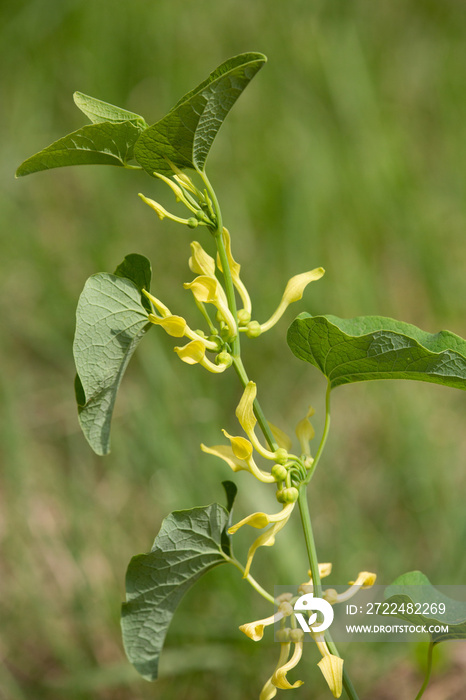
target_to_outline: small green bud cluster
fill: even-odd
[[[277,490],[276,495],[277,501],[281,503],[286,504],[294,503],[298,500],[299,492],[296,487],[287,487],[282,489]]]

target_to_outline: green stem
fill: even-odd
[[[216,227],[213,233],[222,269],[225,285],[225,291],[229,309],[233,316],[237,329],[238,327],[237,310],[235,292],[229,264],[222,236],[223,228],[223,221],[220,206],[214,190],[205,172],[199,172],[199,173],[205,184],[213,205],[216,218]],[[240,339],[238,331],[232,342],[232,357],[240,357]]]
[[[299,491],[298,502],[306,545],[314,587],[317,597],[322,597],[322,587],[319,572],[317,555],[308,506],[306,487],[313,475],[325,446],[330,426],[330,382],[327,387],[326,400],[326,418],[322,438],[311,468]],[[216,217],[216,228],[213,232],[222,268],[228,305],[237,325],[237,313],[235,292],[231,273],[222,235],[223,225],[220,207],[215,193],[205,173],[200,173],[212,202]],[[266,440],[271,449],[275,451],[278,447],[258,400],[256,398],[253,405],[255,415]],[[240,356],[240,338],[238,333],[232,343],[232,349],[233,365],[244,388],[248,384],[249,379]],[[356,692],[345,670],[343,670],[343,683],[349,700],[359,700]],[[258,593],[271,602],[275,602],[272,596],[265,591],[249,574],[246,579],[255,589]],[[328,634],[328,644],[334,654],[340,656],[336,647]],[[228,559],[244,574],[244,569],[240,563],[233,559]]]
[[[420,690],[416,696],[415,700],[420,700],[426,689],[429,683],[432,669],[433,655],[434,643],[430,642],[429,644],[427,660],[427,665],[426,674],[422,686]]]
[[[304,485],[302,485],[299,491],[298,502],[302,525],[309,561],[312,578],[316,596],[318,597],[322,597],[322,589],[319,571],[317,554],[316,549],[309,512],[306,489]]]
[[[267,592],[249,573],[245,578],[244,575],[245,567],[243,567],[241,563],[235,559],[230,557],[225,558],[236,567],[243,574],[243,578],[264,598],[275,605],[275,600],[272,595]]]
[[[322,586],[319,571],[318,560],[309,511],[308,504],[306,487],[304,483],[299,490],[298,503],[310,566],[314,590],[316,597],[322,597]],[[350,700],[359,700],[353,685],[345,669],[343,671],[343,684],[346,692]],[[329,650],[336,656],[340,656],[336,646],[327,630],[325,636]]]
[[[311,467],[304,483],[307,484],[309,483],[313,475],[320,460],[322,454],[325,447],[330,428],[330,401],[331,389],[330,382],[328,382],[326,394],[326,399],[325,408],[326,412],[324,428],[321,440],[315,457]]]

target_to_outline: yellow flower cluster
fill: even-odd
[[[290,618],[291,627],[283,627],[277,631],[277,637],[280,643],[280,652],[278,661],[274,672],[264,685],[260,694],[260,700],[270,700],[275,697],[278,688],[284,690],[296,688],[302,685],[303,681],[288,682],[287,673],[297,666],[302,657],[304,634],[303,629],[297,628],[293,605],[297,598],[290,593],[284,593],[275,600],[278,608],[276,613],[267,618],[241,625],[239,629],[255,642],[262,639],[265,627],[282,620],[282,625],[285,618]],[[338,698],[342,695],[343,683],[343,659],[331,652],[325,638],[324,633],[315,633],[311,631],[311,635],[322,657],[317,664],[323,675],[334,697]],[[376,575],[369,572],[360,572],[355,582],[351,582],[351,588],[338,600],[333,602],[342,602],[362,588],[367,588],[373,585],[376,579]],[[298,589],[300,593],[312,592],[313,588],[312,574],[308,571],[309,581],[302,584]],[[319,564],[319,574],[322,579],[331,573],[332,567],[330,563]],[[295,645],[290,657],[291,643]],[[323,597],[329,599],[326,595],[326,590]],[[351,595],[347,596],[349,590]]]

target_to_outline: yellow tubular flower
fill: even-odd
[[[312,593],[314,589],[313,584],[312,572],[309,569],[308,574],[309,578],[308,582],[301,584],[297,590],[301,593]],[[318,566],[319,572],[319,576],[321,579],[329,576],[332,570],[332,563],[319,563]]]
[[[335,603],[345,602],[355,595],[359,590],[369,588],[375,584],[377,574],[369,572],[360,572],[355,582],[350,582],[350,587],[345,592],[338,594],[329,594],[333,600],[329,600],[332,604]]]
[[[165,330],[168,335],[175,337],[182,337],[186,335],[187,325],[185,319],[179,316],[172,315],[161,318],[158,317],[153,314],[149,314],[149,321],[155,325],[160,325]]]
[[[210,447],[201,444],[201,450],[206,453],[220,458],[226,462],[234,472],[242,470],[248,470],[248,465],[237,458],[234,453],[231,447],[227,445],[221,445]]]
[[[271,679],[274,686],[280,689],[293,689],[301,686],[304,682],[297,680],[294,684],[290,684],[286,677],[287,672],[294,668],[299,662],[301,658],[303,649],[303,641],[295,642],[293,655],[291,657],[286,663],[276,670]]]
[[[339,698],[342,693],[343,666],[344,662],[341,658],[331,654],[322,658],[318,665],[334,697]]]
[[[269,422],[267,422],[275,439],[280,448],[284,448],[288,453],[292,447],[292,442],[290,438],[286,433],[276,426]]]
[[[255,478],[264,483],[273,483],[274,479],[270,474],[266,473],[259,469],[253,459],[252,454],[246,461],[238,457],[238,454],[242,454],[235,443],[235,451],[231,445],[221,445],[210,447],[201,444],[201,449],[206,453],[219,457],[225,461],[234,472],[242,470],[249,471]],[[227,437],[231,437],[224,431],[223,431]],[[249,442],[243,438],[239,439]],[[232,439],[237,441],[237,438]],[[247,450],[244,454],[250,450]]]
[[[258,453],[267,459],[272,460],[276,460],[276,453],[268,450],[263,447],[255,434],[254,430],[257,420],[255,416],[253,407],[257,392],[256,384],[250,380],[246,386],[235,413],[240,424]]]
[[[216,342],[203,338],[197,333],[191,330],[187,324],[185,319],[179,316],[171,315],[166,307],[164,307],[164,313],[163,317],[159,317],[154,314],[149,314],[149,320],[152,324],[161,326],[168,335],[175,337],[187,337],[191,340],[200,342],[208,349],[215,351],[218,350],[218,346]],[[156,298],[151,297],[151,301]]]
[[[247,467],[251,474],[264,483],[274,483],[275,479],[271,474],[263,471],[257,466],[252,455],[253,447],[251,443],[246,439],[240,436],[231,436],[226,430],[222,429],[223,434],[230,440],[230,442],[233,452],[238,459],[243,460],[247,463]]]
[[[253,405],[257,392],[257,388],[254,382],[250,381],[246,386],[235,412],[237,418],[244,431],[249,435],[249,433],[254,431],[254,428],[257,422],[253,409]]]
[[[147,290],[143,289],[141,290],[149,300],[160,314],[163,318],[170,316],[171,314],[170,310],[158,299],[151,294]]]
[[[289,518],[294,507],[295,503],[291,503],[284,505],[283,509],[278,513],[270,515],[262,512],[257,512],[248,516],[229,528],[227,532],[231,535],[236,533],[239,528],[246,524],[256,528],[261,529],[272,523],[277,523],[284,520],[286,522]]]
[[[272,681],[273,675],[266,683],[262,689],[259,700],[271,700],[277,695],[277,690]],[[288,641],[287,643],[281,643],[280,648],[280,654],[278,662],[276,667],[275,672],[284,665],[288,658],[291,645]]]
[[[186,363],[191,365],[199,363],[205,358],[205,344],[201,341],[192,341],[184,346],[180,347],[175,347],[174,350],[178,355],[182,361]]]
[[[375,583],[377,576],[375,573],[369,572],[364,571],[359,573],[356,581],[349,583],[355,586],[359,586],[363,589],[372,587]]]
[[[199,364],[212,373],[220,373],[226,370],[231,364],[231,362],[222,362],[217,365],[213,363],[205,357],[206,343],[203,339],[198,340],[194,340],[183,346],[178,346],[173,349],[177,353],[181,360],[190,365]]]
[[[311,455],[309,442],[315,437],[315,432],[312,425],[308,419],[315,414],[315,410],[310,406],[304,419],[298,422],[295,432],[301,446],[302,454],[309,456]]]
[[[200,275],[191,282],[183,285],[185,289],[190,289],[197,301],[205,303],[212,303],[218,310],[222,318],[227,325],[232,336],[236,336],[237,332],[236,324],[232,314],[229,309],[226,300],[224,291],[216,278],[205,275]]]
[[[245,623],[238,628],[254,641],[258,641],[262,639],[264,631],[264,627],[271,625],[285,617],[290,616],[293,612],[293,608],[287,601],[279,605],[278,610],[275,614],[267,618],[249,623]]]
[[[255,553],[260,546],[273,546],[275,543],[275,536],[287,523],[289,516],[287,518],[276,522],[264,533],[258,537],[249,549],[245,570],[243,576],[244,579],[248,576]],[[288,504],[293,506],[295,504]]]
[[[334,697],[339,698],[342,693],[343,669],[343,659],[330,653],[323,633],[313,634],[314,639],[323,658],[321,660],[318,665]]]
[[[185,196],[181,187],[169,178],[159,173],[155,172],[154,171],[153,175],[167,184],[171,189],[175,195],[177,201],[181,201],[185,204]],[[196,211],[193,208],[192,211]]]
[[[192,272],[199,275],[205,275],[211,277],[215,277],[215,261],[202,247],[197,241],[192,241],[191,246],[192,255],[189,259],[189,267]]]
[[[227,229],[224,227],[222,232],[222,236],[231,273],[233,283],[239,294],[243,303],[244,310],[250,317],[252,310],[251,300],[246,288],[240,278],[240,265],[234,259],[231,252],[231,242],[230,235]],[[220,271],[223,272],[220,257],[217,253],[217,265]]]
[[[185,219],[172,214],[165,209],[158,203],[151,199],[144,196],[143,194],[139,193],[139,197],[156,212],[160,220],[167,218],[173,221],[192,227],[192,225],[197,226],[199,222],[193,217],[189,219]]]
[[[276,324],[290,304],[301,299],[303,295],[304,290],[308,284],[321,278],[325,272],[323,268],[319,267],[311,271],[294,276],[288,282],[279,305],[274,313],[269,320],[260,326],[262,332],[267,331]]]
[[[226,430],[222,429],[223,434],[230,440],[231,446],[234,453],[237,458],[246,461],[251,457],[253,450],[252,444],[245,438],[238,436],[231,436]]]

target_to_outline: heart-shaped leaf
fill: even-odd
[[[16,178],[36,172],[66,166],[89,164],[102,164],[129,167],[135,167],[127,164],[133,159],[133,148],[141,130],[129,121],[119,122],[105,122],[87,125],[58,140],[29,158],[20,165],[16,173]]]
[[[93,123],[110,122],[121,122],[126,121],[130,122],[140,130],[147,128],[147,124],[142,116],[97,99],[80,92],[75,92],[73,98],[76,105]]]
[[[94,275],[88,279],[78,302],[73,350],[77,372],[75,387],[80,425],[92,449],[100,456],[109,453],[111,421],[117,392],[127,366],[138,344],[151,325],[148,321],[148,313],[141,299],[141,287],[150,288],[150,262],[141,255],[130,255],[117,269],[116,274],[102,273]],[[120,276],[123,270],[126,277]]]
[[[431,627],[442,628],[448,627],[448,631],[435,631],[430,633],[433,642],[438,643],[443,641],[466,638],[466,603],[452,599],[434,588],[427,577],[419,571],[413,571],[398,577],[385,591],[385,597],[396,617],[427,628]]]
[[[311,316],[304,312],[294,320],[288,331],[288,344],[295,355],[319,368],[329,380],[331,388],[354,382],[383,379],[407,379],[425,381],[466,390],[466,341],[449,331],[442,331],[436,334],[429,334],[410,324],[378,316],[358,317],[351,319],[341,319],[334,316]]]
[[[201,576],[213,568],[228,561],[227,557],[222,548],[222,536],[228,523],[229,512],[218,504],[171,513],[163,522],[150,553],[133,557],[127,570],[126,581],[127,602],[122,605],[122,628],[124,645],[128,658],[142,676],[148,680],[155,680],[158,675],[159,658],[172,617],[182,597]]]
[[[228,113],[242,92],[267,59],[262,53],[244,53],[228,60],[215,69],[206,80],[184,96],[166,116],[143,132],[137,141],[134,152],[137,160],[150,175],[155,172],[167,175],[173,174],[167,159],[181,169],[190,168],[203,171],[206,160],[214,139]]]

